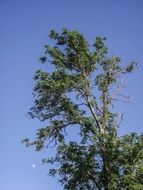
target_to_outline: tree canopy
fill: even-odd
[[[43,64],[47,64],[53,68],[51,72],[40,70],[37,71],[34,78],[35,82],[34,93],[34,105],[28,114],[33,118],[37,118],[47,126],[41,128],[37,131],[35,139],[32,141],[27,138],[23,141],[27,146],[34,145],[37,151],[48,148],[50,144],[54,145],[56,152],[52,158],[43,159],[43,162],[52,164],[49,174],[54,176],[58,173],[60,180],[65,190],[139,190],[143,189],[143,135],[132,133],[122,136],[118,135],[118,129],[123,118],[123,114],[118,114],[115,112],[114,101],[124,101],[128,100],[128,96],[122,94],[123,83],[122,78],[133,71],[137,64],[135,61],[128,64],[123,64],[118,56],[109,56],[108,49],[105,44],[106,38],[101,37],[97,37],[93,45],[89,44],[84,35],[77,31],[71,31],[67,29],[63,29],[61,33],[52,30],[49,35],[50,39],[54,42],[53,46],[45,45],[45,55],[39,59]],[[70,137],[68,127],[76,133],[74,139],[66,138]]]

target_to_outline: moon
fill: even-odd
[[[33,168],[37,167],[36,166],[33,162],[32,167]]]

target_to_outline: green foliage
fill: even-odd
[[[31,143],[27,137],[24,141],[27,146],[32,145],[39,151],[50,146],[48,144],[53,144],[56,149],[56,154],[51,158],[44,159],[42,163],[49,163],[53,165],[49,172],[50,176],[60,175],[60,181],[67,190],[124,190],[139,190],[143,189],[143,135],[138,135],[134,133],[123,136],[118,136],[118,130],[122,117],[113,112],[113,105],[115,100],[120,100],[120,97],[125,97],[121,92],[121,88],[120,79],[128,73],[132,72],[136,66],[136,62],[132,62],[126,66],[122,65],[121,58],[114,56],[108,57],[108,49],[105,45],[106,38],[97,37],[93,46],[90,45],[82,34],[76,31],[70,31],[64,28],[61,34],[52,30],[49,36],[56,44],[52,47],[45,44],[45,55],[39,59],[44,64],[53,64],[54,70],[50,73],[44,71],[38,70],[35,75],[34,79],[36,83],[33,94],[34,96],[34,105],[28,114],[33,118],[37,118],[41,121],[45,121],[48,125],[37,130],[36,138]],[[69,137],[68,127],[76,133],[74,138],[67,138],[67,132]]]

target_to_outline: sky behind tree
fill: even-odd
[[[64,27],[74,30],[78,30],[86,36],[88,41],[92,44],[95,40],[95,36],[103,36],[107,37],[107,43],[110,55],[117,55],[122,58],[124,64],[134,60],[139,62],[138,70],[127,78],[127,87],[125,91],[128,94],[135,100],[133,105],[129,104],[118,103],[118,110],[126,113],[120,131],[120,135],[133,131],[142,132],[143,120],[142,121],[143,109],[143,103],[142,99],[143,95],[142,85],[143,77],[143,34],[143,0],[121,0],[117,1],[111,0],[74,0],[70,1],[64,0],[59,1],[57,0],[30,0],[32,1],[24,0],[0,0],[0,80],[1,86],[0,103],[1,107],[0,112],[0,148],[1,152],[0,161],[0,189],[5,190],[13,189],[16,190],[32,190],[48,190],[63,189],[56,179],[45,176],[48,172],[48,166],[41,165],[41,159],[51,154],[50,150],[39,153],[35,152],[32,148],[27,149],[21,144],[21,140],[26,137],[34,137],[36,129],[44,125],[38,121],[29,119],[26,115],[33,102],[32,91],[34,83],[33,79],[34,73],[37,69],[41,68],[49,70],[50,69],[48,65],[43,66],[39,63],[38,59],[44,52],[43,44],[47,43],[51,43],[48,38],[49,30],[54,29],[60,31]]]

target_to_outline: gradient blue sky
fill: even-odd
[[[41,159],[50,153],[50,151],[38,153],[31,148],[27,149],[21,143],[21,139],[27,136],[33,137],[34,133],[42,124],[37,121],[31,120],[26,117],[26,114],[33,102],[32,94],[33,82],[32,78],[36,69],[41,67],[38,59],[43,53],[43,46],[48,40],[48,33],[52,28],[60,30],[64,27],[78,30],[84,33],[89,41],[93,41],[97,35],[106,36],[108,45],[111,53],[120,56],[125,63],[132,60],[137,60],[140,64],[138,71],[128,78],[126,91],[135,99],[135,105],[119,104],[119,110],[126,112],[125,117],[120,133],[123,134],[132,131],[142,132],[143,120],[143,92],[142,88],[143,78],[143,16],[143,0],[40,0],[0,0],[0,93],[0,153],[0,190],[47,190],[64,189],[54,179],[46,176],[48,167],[41,165]],[[34,169],[32,166],[33,163],[37,165]]]

